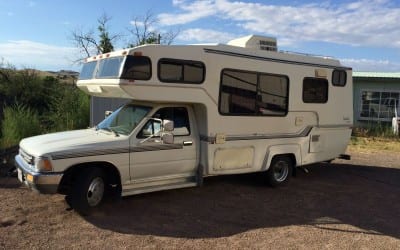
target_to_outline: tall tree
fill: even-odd
[[[109,18],[105,13],[97,20],[99,24],[98,28],[99,34],[100,39],[98,49],[101,53],[106,53],[110,52],[114,50],[114,47],[112,43],[113,37],[110,37],[107,26],[106,26],[109,20],[111,20],[110,16]]]
[[[97,26],[98,34],[98,38],[93,30],[85,31],[81,29],[76,29],[71,32],[71,39],[73,43],[80,51],[80,55],[75,62],[80,62],[84,58],[90,57],[90,56],[98,54],[110,52],[114,50],[114,44],[122,35],[116,34],[110,35],[108,24],[112,18],[104,13],[97,19],[98,27]]]
[[[81,29],[76,29],[71,32],[71,40],[75,46],[75,47],[79,49],[79,57],[73,62],[77,63],[82,62],[82,59],[95,55],[113,51],[116,43],[122,36],[121,34],[110,34],[109,27],[109,22],[113,19],[104,12],[97,20],[98,25],[96,33],[94,29],[92,29],[85,31]],[[129,35],[126,35],[132,39],[123,47],[132,47],[145,44],[165,44],[170,45],[179,33],[179,31],[170,30],[168,31],[158,31],[156,28],[158,21],[156,17],[149,11],[142,17],[133,17],[132,26],[128,28]]]
[[[134,17],[132,23],[132,27],[128,29],[129,33],[134,37],[129,44],[128,42],[128,47],[132,47],[145,44],[165,44],[170,45],[174,40],[179,33],[179,31],[170,30],[163,32],[156,30],[155,28],[158,22],[158,20],[151,11],[147,11],[144,17]]]

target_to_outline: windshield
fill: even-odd
[[[104,120],[98,124],[96,128],[104,130],[111,131],[118,135],[120,134],[127,135],[131,133],[132,131],[139,123],[149,112],[153,108],[149,107],[129,104],[118,109],[109,116]]]

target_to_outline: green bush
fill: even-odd
[[[52,76],[47,76],[38,71],[31,69],[18,70],[13,66],[0,61],[0,148],[11,146],[18,144],[19,140],[25,137],[43,133],[76,129],[85,128],[89,126],[90,120],[90,97],[68,82],[60,82],[60,80]]]
[[[7,147],[12,146],[18,144],[20,140],[26,137],[37,135],[42,133],[42,129],[37,111],[33,110],[26,106],[18,104],[4,108],[4,118],[2,124],[2,147]]]
[[[90,99],[88,95],[79,90],[76,86],[70,85],[59,85],[57,89],[57,94],[54,94],[53,98],[51,101],[51,108],[47,118],[49,125],[49,130],[54,131],[60,131],[87,128],[90,122]]]

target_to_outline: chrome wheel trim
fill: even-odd
[[[93,179],[89,186],[86,197],[88,202],[89,206],[93,207],[98,205],[101,201],[103,197],[104,193],[104,182],[102,178],[101,177],[97,177]]]
[[[281,161],[276,162],[274,166],[273,167],[273,171],[274,177],[277,182],[281,182],[285,181],[288,175],[289,171],[289,164],[285,161],[281,160]]]

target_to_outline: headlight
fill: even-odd
[[[45,157],[41,157],[39,158],[35,158],[35,166],[36,170],[40,172],[42,171],[46,171],[46,172],[50,171],[54,170],[53,169],[50,159],[49,159]]]

